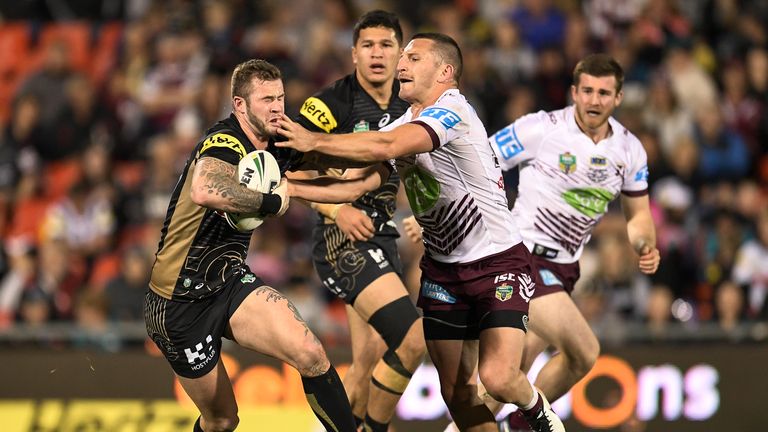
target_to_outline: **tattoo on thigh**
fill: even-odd
[[[262,286],[255,290],[257,297],[266,292],[267,297],[266,302],[274,302],[285,301],[288,308],[294,315],[294,319],[300,323],[305,329],[305,336],[309,334],[313,336],[315,343],[321,343],[317,337],[309,328],[305,321],[301,316],[297,308],[282,294],[273,288],[266,286]]]

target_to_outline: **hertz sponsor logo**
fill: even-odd
[[[310,97],[303,103],[300,113],[318,127],[327,133],[329,133],[337,127],[337,122],[328,106],[321,100],[314,97]]]
[[[218,147],[228,148],[238,153],[241,158],[247,154],[246,150],[242,143],[235,137],[231,135],[223,133],[216,133],[205,140],[200,150],[199,154],[202,154],[211,148]]]

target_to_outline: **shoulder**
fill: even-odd
[[[337,81],[305,100],[300,109],[299,121],[303,126],[328,133],[334,130],[349,115],[354,98],[354,92],[357,86],[353,75],[348,75]]]
[[[640,140],[632,132],[619,122],[610,116],[609,121],[616,137],[621,143],[630,153],[635,154],[640,153],[645,154],[645,150]]]
[[[240,129],[236,122],[230,118],[224,121],[218,123],[206,131],[206,134],[199,144],[196,152],[198,156],[205,154],[221,158],[232,163],[233,157],[222,157],[222,155],[227,153],[236,155],[238,160],[244,156],[255,148]]]

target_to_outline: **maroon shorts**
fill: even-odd
[[[436,262],[425,255],[421,262],[422,275],[418,303],[424,313],[425,339],[456,340],[478,339],[481,330],[494,327],[515,327],[526,331],[528,316],[528,303],[533,296],[537,285],[530,254],[524,245],[520,243],[505,251],[470,263],[453,264]]]
[[[561,264],[555,263],[541,256],[532,255],[533,264],[537,271],[537,285],[534,298],[553,293],[563,291],[570,295],[573,291],[574,287],[580,276],[580,267],[578,261],[568,264]]]

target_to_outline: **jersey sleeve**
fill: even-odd
[[[507,171],[524,161],[534,158],[547,129],[547,125],[554,126],[548,113],[544,111],[526,115],[492,135],[489,139],[492,148],[500,163],[502,170]]]
[[[648,193],[648,182],[649,172],[647,162],[647,155],[639,140],[633,136],[630,139],[629,153],[630,157],[629,163],[625,171],[622,189],[622,193],[629,196],[641,196]]]
[[[469,105],[460,101],[456,98],[452,98],[446,97],[439,100],[437,104],[427,107],[414,119],[411,122],[425,127],[432,140],[434,150],[452,141],[465,135],[469,132]]]
[[[236,137],[226,131],[217,131],[207,136],[203,142],[197,155],[197,159],[204,157],[213,157],[234,165],[237,165],[242,158],[247,154],[247,150],[241,141]]]
[[[296,121],[305,128],[311,131],[318,132],[333,133],[343,121],[349,109],[349,104],[342,101],[337,93],[341,90],[338,86],[333,86],[323,90],[316,94],[306,99],[303,103]]]

